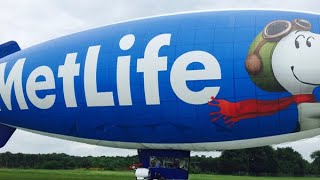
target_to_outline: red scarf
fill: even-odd
[[[302,94],[300,95],[294,95],[290,97],[286,97],[275,100],[259,100],[253,99],[245,100],[238,102],[231,102],[213,97],[211,97],[212,101],[207,103],[211,106],[216,106],[220,108],[220,110],[216,112],[211,112],[210,115],[215,115],[216,117],[212,119],[212,122],[216,121],[223,116],[224,121],[229,127],[233,125],[237,122],[243,119],[254,118],[260,116],[266,116],[274,114],[289,107],[293,103],[299,104],[302,103],[311,103],[316,102],[314,95],[310,94]]]

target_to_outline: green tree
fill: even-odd
[[[271,146],[263,146],[265,147],[252,148],[246,149],[248,161],[249,161],[248,164],[249,173],[252,174],[256,175],[275,174],[277,173],[277,162],[275,157],[274,150]]]
[[[43,164],[43,168],[46,169],[63,169],[63,165],[59,162],[55,160],[50,160],[52,161],[48,161]]]
[[[275,152],[279,170],[279,173],[289,175],[300,176],[304,175],[305,171],[306,163],[307,163],[298,152],[294,151],[291,147],[288,147],[284,148],[278,148]]]
[[[223,151],[221,156],[219,159],[219,168],[221,173],[226,174],[252,174],[256,175],[273,174],[277,174],[277,164],[274,153],[274,149],[270,146],[266,146],[264,147],[252,148],[237,150],[233,150]]]
[[[313,160],[313,162],[311,164],[311,171],[314,175],[315,174],[319,175],[320,173],[320,150],[316,150],[318,151],[314,151],[310,156]]]
[[[219,162],[220,172],[224,174],[234,174],[247,173],[248,171],[248,160],[249,160],[247,151],[245,150],[226,150],[228,151],[223,151],[219,160]]]

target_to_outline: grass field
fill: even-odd
[[[98,171],[76,170],[32,170],[10,169],[0,169],[0,180],[134,180],[134,173],[130,171],[118,172],[120,171]],[[230,176],[214,175],[196,174],[192,174],[190,177],[191,180],[255,180],[253,179],[262,180],[303,180],[307,179],[313,180],[320,179],[320,178],[294,177],[259,177],[237,176]]]

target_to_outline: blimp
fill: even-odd
[[[320,16],[312,13],[267,10],[226,10],[185,13],[146,18],[113,24],[61,37],[21,50],[16,41],[4,42],[0,47],[0,146],[4,146],[16,129],[23,130],[47,136],[101,146],[120,148],[137,149],[143,169],[138,172],[145,178],[159,176],[169,179],[187,179],[190,151],[204,151],[238,149],[269,145],[308,138],[320,135],[320,105],[319,101],[320,71]]]

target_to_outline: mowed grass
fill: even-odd
[[[131,180],[135,179],[133,171],[102,171],[80,170],[33,170],[11,169],[0,169],[0,180]],[[202,174],[190,174],[190,180],[257,180],[306,180],[304,179],[311,180],[315,180],[320,178],[302,177],[259,177],[237,176],[210,175]]]

